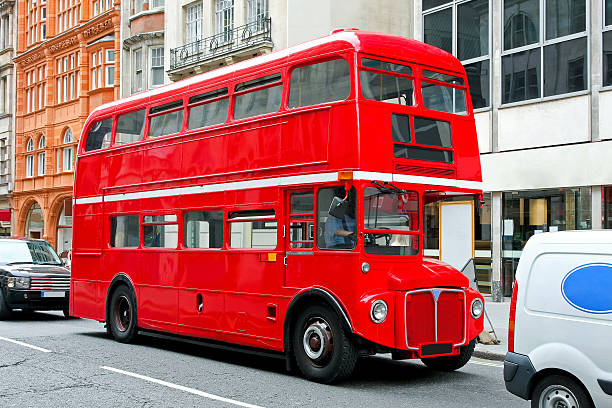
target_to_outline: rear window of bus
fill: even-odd
[[[291,76],[288,106],[294,108],[314,105],[329,102],[346,100],[349,96],[351,87],[350,68],[346,60],[341,58],[304,66],[293,69]]]
[[[465,91],[457,86],[464,87],[464,81],[462,77],[424,69],[422,72],[421,87],[421,92],[424,106],[428,109],[449,113],[462,114],[467,114]]]
[[[414,99],[413,72],[411,66],[368,58],[362,58],[360,73],[361,92],[364,98],[377,101],[410,106],[414,105]]]

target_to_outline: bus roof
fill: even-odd
[[[233,74],[247,73],[250,68],[293,57],[299,58],[300,53],[311,55],[308,51],[324,45],[336,45],[338,50],[349,49],[370,54],[397,58],[409,62],[417,63],[459,73],[463,72],[463,66],[454,56],[442,50],[427,44],[406,37],[354,29],[344,29],[335,31],[327,36],[312,40],[265,55],[260,56],[226,66],[179,81],[102,105],[93,110],[92,114],[96,113],[101,114],[113,112],[117,108],[139,101],[147,101],[151,98],[187,90],[191,86],[198,85],[205,81]]]

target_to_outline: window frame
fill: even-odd
[[[179,233],[179,248],[190,251],[196,250],[197,251],[219,251],[229,249],[229,242],[226,238],[229,231],[226,227],[227,223],[227,212],[219,208],[211,208],[206,207],[202,208],[188,208],[181,211],[179,215],[180,230]],[[193,247],[187,246],[187,239],[186,234],[188,233],[187,226],[186,217],[188,214],[199,213],[211,213],[213,212],[217,212],[221,213],[221,227],[222,233],[221,246],[219,247]],[[210,238],[209,243],[210,245]]]
[[[493,82],[493,75],[491,75],[493,64],[493,21],[492,3],[489,1],[488,14],[488,53],[485,55],[460,61],[464,68],[468,65],[488,60],[489,79],[488,83],[489,87],[489,101],[488,106],[477,108],[472,107],[472,114],[489,111],[493,108],[493,97],[494,93]],[[424,42],[425,36],[425,16],[439,12],[448,9],[452,8],[451,14],[452,26],[451,32],[452,48],[452,55],[458,58],[458,8],[462,5],[469,3],[474,0],[449,0],[441,5],[425,10],[421,12],[421,23],[422,25],[421,38]],[[469,101],[472,106],[471,91],[469,91],[470,101]],[[466,74],[467,86],[469,88],[469,79]],[[503,15],[501,20],[503,23]],[[539,1],[546,1],[544,0],[536,0]],[[435,70],[439,70],[437,67]]]
[[[505,11],[504,0],[502,0],[501,9],[501,41],[500,66],[499,72],[501,80],[499,87],[501,94],[501,98],[499,102],[499,107],[501,108],[517,106],[560,99],[587,94],[591,92],[591,60],[590,56],[591,52],[591,1],[585,0],[585,29],[583,32],[575,33],[555,38],[550,40],[546,39],[546,30],[547,26],[546,17],[546,0],[532,0],[537,1],[539,14],[538,27],[538,41],[532,44],[506,50],[502,49],[505,40],[504,33]],[[544,96],[544,51],[546,47],[582,38],[586,38],[587,47],[585,52],[586,62],[586,66],[584,74],[586,81],[586,88],[582,90],[569,92],[547,96]],[[540,52],[540,60],[539,97],[518,101],[503,103],[504,92],[503,61],[504,57],[527,51],[537,50]],[[604,11],[602,11],[602,17],[605,18]]]
[[[129,250],[140,249],[142,246],[142,224],[140,220],[141,214],[135,213],[115,213],[108,216],[109,228],[109,232],[107,244],[107,249],[118,250]],[[138,242],[136,246],[116,246],[112,245],[112,237],[113,239],[112,230],[112,219],[120,217],[129,217],[131,216],[137,218],[138,222]]]
[[[167,213],[151,212],[146,212],[139,214],[139,227],[141,238],[141,246],[143,249],[162,250],[178,250],[181,246],[181,220],[177,214],[171,212]],[[157,226],[159,225],[177,225],[177,244],[175,247],[157,246],[150,246],[146,245],[145,240],[145,226]],[[176,219],[173,221],[145,221],[146,217],[163,216],[167,216],[172,214]]]
[[[233,120],[233,108],[232,104],[233,94],[231,84],[224,87],[214,87],[210,90],[198,90],[197,93],[187,95],[185,104],[186,114],[185,122],[186,124],[185,132],[196,131],[226,124],[229,120]],[[189,122],[191,115],[191,109],[197,107],[220,101],[227,98],[228,102],[227,114],[224,121],[219,123],[202,127],[190,128],[189,126]],[[192,98],[208,94],[213,94],[215,93],[219,93],[219,95],[192,102],[190,102]],[[225,89],[225,93],[221,93],[224,91]]]
[[[185,130],[186,116],[188,113],[186,110],[186,103],[185,96],[182,95],[177,97],[172,97],[166,98],[163,102],[148,106],[147,109],[145,123],[145,133],[142,141],[149,141],[172,136],[176,136],[182,134]],[[183,111],[182,116],[178,131],[174,133],[167,134],[156,136],[152,136],[150,130],[151,119],[157,117],[166,115],[172,113],[178,112]],[[166,105],[170,105],[174,103],[178,103],[181,102],[181,106],[171,107],[163,110],[157,111],[154,109],[160,108]]]
[[[227,242],[227,249],[233,251],[264,252],[269,252],[281,249],[283,244],[284,239],[279,237],[279,233],[283,224],[279,216],[280,212],[276,210],[273,206],[268,206],[270,207],[244,208],[231,209],[224,212],[224,221],[227,238],[224,237],[224,243]],[[276,222],[275,234],[276,238],[274,247],[256,248],[248,248],[232,247],[232,232],[231,227],[233,223],[246,223],[248,222]],[[271,211],[275,213],[269,216],[263,215],[256,215],[232,218],[229,216],[233,213],[239,213],[254,212],[257,211]]]
[[[286,101],[285,91],[286,93],[286,76],[287,78],[286,68],[283,67],[271,73],[266,73],[263,75],[260,73],[255,77],[241,79],[240,81],[229,86],[230,92],[231,94],[229,111],[228,115],[231,121],[237,122],[240,121],[250,120],[254,118],[261,118],[267,115],[273,115],[285,110]],[[279,86],[281,86],[281,99],[278,109],[274,111],[240,118],[236,118],[236,101],[237,97],[248,94]],[[272,81],[268,80],[261,84],[257,84],[257,81],[262,81],[267,78],[272,77],[278,75],[279,79]],[[238,90],[236,90],[242,86],[246,86],[246,88]]]
[[[601,59],[602,57],[601,66],[602,71],[601,80],[601,90],[612,90],[612,82],[608,85],[604,85],[604,60],[604,34],[612,31],[612,24],[606,25],[605,17],[606,5],[606,1],[612,1],[612,0],[601,0],[602,13],[601,14],[602,18],[601,25],[601,48],[602,52]],[[589,7],[591,2],[587,2],[587,13],[590,13]],[[590,34],[589,26],[587,24],[587,31]],[[588,42],[590,46],[590,37]],[[590,69],[590,65],[586,66]],[[587,15],[590,17],[590,14]],[[587,23],[589,22],[587,19]]]
[[[415,64],[391,58],[362,53],[357,53],[358,62],[356,68],[356,75],[358,79],[358,91],[356,91],[359,102],[383,103],[395,108],[402,107],[398,109],[403,110],[406,108],[414,108],[422,104],[417,97],[416,87],[419,83],[417,80],[418,69]],[[412,84],[412,93],[413,103],[405,105],[392,102],[380,101],[368,98],[363,94],[361,78],[361,71],[369,72],[381,75],[394,76],[410,80]],[[374,60],[405,66],[410,68],[411,74],[400,73],[364,66],[363,59]]]

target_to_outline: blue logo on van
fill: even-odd
[[[561,289],[563,296],[568,303],[575,308],[584,312],[594,314],[607,314],[612,313],[612,264],[600,263],[592,263],[577,267],[569,272],[564,278],[561,285]]]

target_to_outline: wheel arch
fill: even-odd
[[[326,304],[340,316],[341,320],[344,324],[346,329],[352,334],[354,333],[353,326],[345,309],[341,302],[331,293],[327,290],[318,287],[314,287],[309,289],[304,290],[295,296],[291,301],[287,309],[284,320],[283,335],[283,342],[287,363],[287,369],[291,370],[294,363],[291,343],[292,327],[297,314],[301,310],[308,305],[318,302]]]
[[[108,287],[107,292],[105,303],[105,321],[108,322],[109,318],[110,299],[115,289],[121,285],[127,286],[132,292],[136,300],[136,311],[138,303],[135,288],[133,282],[130,277],[126,274],[120,273],[113,278]]]
[[[592,406],[595,406],[591,395],[588,389],[582,381],[576,376],[570,372],[562,369],[556,368],[547,368],[537,372],[533,377],[532,377],[528,386],[529,398],[531,399],[533,393],[535,388],[540,381],[547,377],[554,375],[558,375],[570,378],[578,384],[582,389],[591,402]]]

